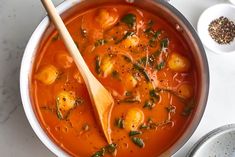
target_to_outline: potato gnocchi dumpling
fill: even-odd
[[[190,61],[185,57],[182,55],[177,53],[173,53],[170,57],[168,63],[168,67],[174,71],[177,72],[187,72],[190,68],[191,64],[190,66]]]
[[[119,16],[118,15],[116,11],[114,10],[100,9],[98,12],[98,14],[96,18],[95,17],[96,22],[98,22],[101,27],[101,28],[105,29],[109,28],[114,25],[117,21]]]
[[[56,98],[57,114],[60,119],[61,119],[65,118],[68,114],[69,111],[75,107],[76,103],[76,101],[74,95],[72,93],[65,91],[63,91],[59,93]]]
[[[59,66],[65,69],[66,69],[71,67],[73,62],[73,58],[65,52],[58,52],[55,57],[55,59]]]
[[[142,110],[138,108],[132,108],[128,110],[125,118],[125,129],[129,131],[132,130],[137,130],[139,126],[143,123],[144,119],[144,114]]]
[[[102,72],[102,76],[105,77],[107,77],[110,73],[111,75],[112,70],[113,72],[114,62],[111,57],[107,55],[108,56],[105,56],[102,58],[100,68]]]
[[[131,47],[136,47],[139,43],[139,37],[136,35],[131,35],[133,36],[129,36],[127,39],[123,40],[122,45],[123,43],[124,47],[128,48]]]
[[[138,82],[135,77],[130,74],[126,74],[124,77],[124,86],[128,92],[129,91],[132,90],[137,84]]]
[[[183,98],[188,99],[192,97],[193,95],[193,87],[191,85],[187,84],[184,84],[180,85],[177,91],[180,97],[181,96]]]
[[[43,83],[47,85],[53,84],[57,78],[59,74],[59,72],[56,67],[53,66],[53,65],[49,65],[45,67],[38,72],[35,76],[36,79]]]

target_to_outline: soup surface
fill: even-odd
[[[196,93],[196,72],[190,50],[176,30],[159,17],[136,7],[122,4],[117,5],[106,5],[93,8],[83,13],[75,14],[67,19],[67,27],[80,51],[91,71],[95,76],[111,93],[115,101],[114,107],[111,113],[110,125],[113,144],[108,145],[94,116],[92,107],[86,87],[82,78],[60,37],[55,30],[46,32],[35,60],[31,80],[31,88],[32,98],[36,112],[41,124],[51,139],[72,156],[85,157],[118,156],[116,157],[141,157],[145,156],[152,157],[159,155],[168,149],[182,134],[190,121]]]

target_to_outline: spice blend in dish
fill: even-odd
[[[188,46],[177,30],[158,16],[132,6],[119,4],[121,5],[106,5],[91,9],[85,12],[76,14],[67,19],[67,27],[91,71],[110,92],[115,100],[115,104],[111,114],[110,120],[112,144],[108,145],[95,119],[88,93],[83,80],[72,59],[59,36],[55,31],[47,31],[38,50],[38,53],[34,62],[34,66],[31,79],[31,93],[37,115],[43,127],[51,139],[70,155],[82,157],[97,157],[108,156],[127,157],[131,156],[138,157],[146,156],[151,157],[159,155],[168,149],[183,133],[189,123],[193,113],[192,111],[195,106],[195,97],[197,90],[197,75],[191,52]]]
[[[211,38],[219,44],[228,44],[232,42],[234,40],[235,36],[235,24],[232,20],[231,22],[227,17],[225,17],[222,16],[217,19],[213,20],[209,25],[208,30],[211,37]]]

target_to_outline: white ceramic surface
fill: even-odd
[[[218,4],[216,5],[211,7],[205,10],[200,17],[198,23],[197,27],[198,33],[204,45],[211,50],[217,53],[230,53],[235,52],[235,38],[231,43],[227,44],[219,44],[213,40],[209,34],[208,29],[209,24],[214,20],[217,19],[222,16],[226,17],[230,20],[234,21],[235,23],[235,6],[231,4]]]
[[[231,125],[226,125],[218,128],[210,132],[201,138],[194,146],[189,153],[187,157],[235,157],[235,124],[229,124]]]
[[[7,157],[54,157],[55,155],[48,150],[40,141],[34,133],[27,120],[21,104],[19,93],[19,85],[18,81],[20,62],[25,46],[33,31],[45,15],[45,11],[40,3],[40,0],[24,0],[24,2],[17,0],[0,0],[0,82],[0,156]],[[210,68],[210,93],[208,103],[202,121],[193,135],[183,148],[174,155],[174,157],[184,157],[192,146],[204,135],[208,132],[220,126],[231,123],[235,123],[235,118],[234,114],[235,108],[234,102],[235,76],[235,54],[233,53],[226,55],[218,55],[207,49],[206,50]],[[171,4],[181,11],[196,29],[197,22],[200,15],[205,9],[215,4],[227,2],[227,0],[192,0],[189,4],[189,0],[171,0]],[[55,3],[59,4],[62,0],[54,0]]]

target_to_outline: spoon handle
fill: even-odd
[[[51,0],[41,0],[44,6],[47,11],[50,18],[52,20],[60,34],[71,56],[73,57],[74,61],[78,68],[85,82],[89,84],[89,81],[87,76],[93,76],[90,71],[84,60],[79,51],[75,43],[67,29],[59,14],[58,14],[56,9]]]

